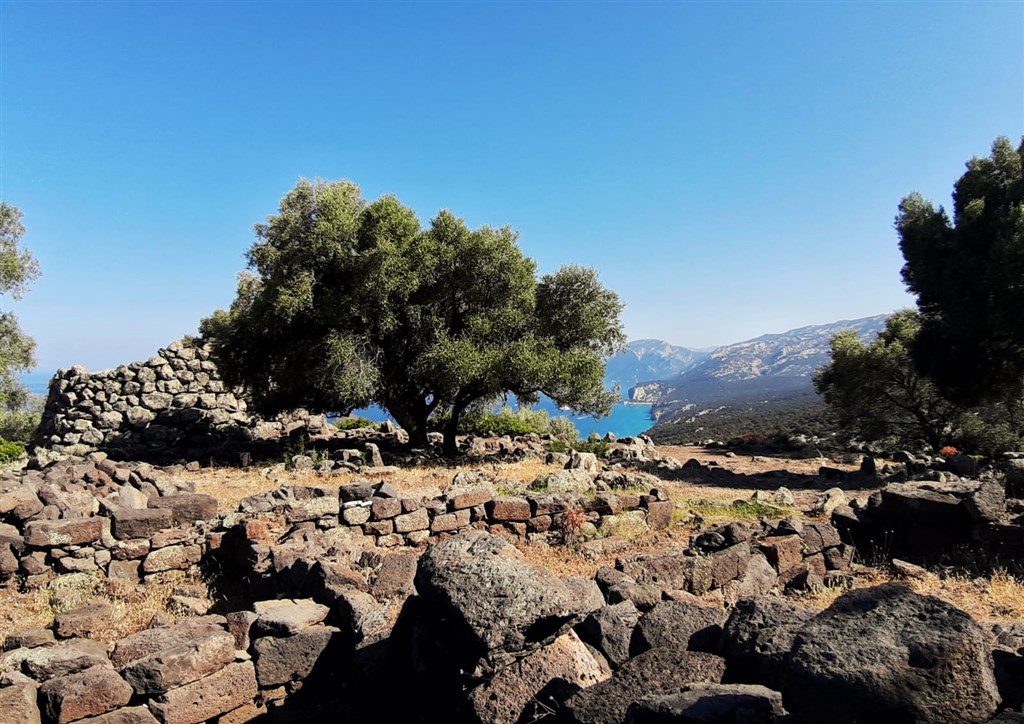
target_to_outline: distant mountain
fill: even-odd
[[[650,433],[657,438],[656,432],[666,430],[665,425],[675,422],[677,431],[682,423],[697,431],[715,416],[742,412],[746,415],[776,407],[821,405],[813,389],[812,376],[815,370],[829,362],[829,341],[837,332],[853,329],[864,342],[871,339],[883,328],[887,314],[872,317],[804,327],[779,334],[769,334],[747,341],[718,348],[697,365],[670,378],[641,383],[630,389],[628,397],[632,401],[653,403],[652,415],[660,424]]]
[[[694,368],[708,358],[712,350],[700,350],[676,346],[660,340],[645,339],[633,341],[627,344],[627,350],[608,359],[606,363],[605,382],[607,388],[618,382],[624,394],[632,387],[643,381],[671,378]]]

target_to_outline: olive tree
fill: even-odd
[[[409,434],[412,444],[425,444],[430,416],[445,411],[444,444],[453,453],[460,416],[469,406],[510,394],[523,403],[534,403],[542,393],[580,413],[606,414],[618,395],[603,389],[604,358],[621,349],[625,340],[620,320],[622,306],[616,294],[602,286],[594,270],[571,265],[538,279],[535,263],[518,248],[517,235],[510,227],[472,229],[449,211],[441,211],[424,228],[412,210],[390,195],[367,203],[354,183],[301,180],[282,200],[278,212],[256,227],[257,240],[247,254],[249,269],[241,275],[235,300],[228,310],[217,311],[200,325],[227,382],[245,389],[257,410],[267,414],[301,406],[315,411],[342,413],[373,403],[385,408]]]
[[[35,364],[35,341],[23,332],[14,314],[9,311],[0,311],[0,408],[7,411],[20,411],[28,400],[28,392],[16,377],[17,373],[30,370]],[[29,251],[20,245],[25,229],[21,222],[22,214],[18,208],[0,200],[0,297],[7,295],[16,300],[20,299],[39,274],[39,265]]]

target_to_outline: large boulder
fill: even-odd
[[[687,651],[679,648],[656,648],[630,659],[610,679],[580,691],[566,702],[566,720],[578,724],[621,724],[631,703],[643,697],[669,693],[693,682],[721,682],[725,667],[724,659],[711,654]]]
[[[765,596],[740,601],[734,606],[724,626],[718,652],[727,660],[726,681],[754,684],[761,684],[773,689],[780,688],[797,631],[817,613],[813,610],[800,606],[779,598]]]
[[[796,715],[835,722],[890,721],[965,722],[985,722],[994,714],[1000,702],[987,635],[968,614],[935,597],[919,595],[903,584],[885,584],[875,587],[850,591],[804,625],[797,634],[783,690],[787,707]]]
[[[678,693],[642,699],[629,707],[624,724],[771,724],[786,713],[783,707],[781,694],[759,685],[727,685],[712,683],[698,683],[683,687]]]
[[[634,631],[631,643],[631,653],[635,655],[656,647],[670,647],[698,651],[715,652],[727,614],[723,609],[685,601],[662,601],[641,618]]]
[[[607,679],[611,672],[580,640],[575,633],[570,631],[553,642],[511,665],[500,670],[487,682],[470,692],[469,697],[472,714],[477,721],[489,724],[515,724],[527,717],[529,721],[538,712],[526,712],[531,705],[553,709],[574,693]]]
[[[581,602],[577,601],[568,587],[548,569],[529,563],[513,545],[502,538],[479,531],[471,531],[434,544],[420,558],[415,580],[427,617],[437,623],[437,635],[447,637],[460,648],[455,654],[462,660],[450,662],[454,665],[480,665],[484,671],[499,668],[552,641],[582,618]]]
[[[603,654],[613,668],[617,668],[629,659],[631,641],[635,627],[640,617],[640,613],[633,602],[628,600],[594,610],[577,629],[585,642],[591,645]]]

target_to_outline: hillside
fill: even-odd
[[[843,330],[854,329],[864,341],[871,338],[883,327],[886,314],[871,317],[803,327],[718,348],[698,365],[667,380],[640,383],[629,391],[629,400],[653,403],[652,415],[659,423],[649,432],[655,439],[674,442],[711,437],[720,437],[745,431],[770,433],[775,430],[755,429],[779,424],[782,429],[789,428],[790,417],[806,426],[821,418],[824,409],[813,390],[812,375],[818,367],[828,363],[830,337]]]
[[[618,383],[624,393],[644,380],[668,379],[689,371],[703,362],[709,357],[711,350],[692,349],[673,345],[661,340],[644,339],[629,342],[626,350],[608,359],[606,365],[605,380],[606,388]]]

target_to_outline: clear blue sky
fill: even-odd
[[[40,371],[78,363],[97,369],[137,359],[195,329],[200,318],[229,303],[255,223],[276,211],[279,199],[301,176],[354,179],[369,199],[392,192],[427,220],[442,206],[478,224],[511,224],[543,272],[568,262],[592,265],[627,304],[624,322],[631,338],[654,337],[689,346],[715,346],[789,328],[887,312],[911,302],[898,278],[901,262],[892,223],[900,198],[914,189],[945,205],[968,157],[987,154],[995,136],[1024,134],[1024,4],[1017,2],[626,3],[0,2],[0,197],[25,211],[26,243],[41,262],[43,276],[16,308],[24,328],[37,339]]]

